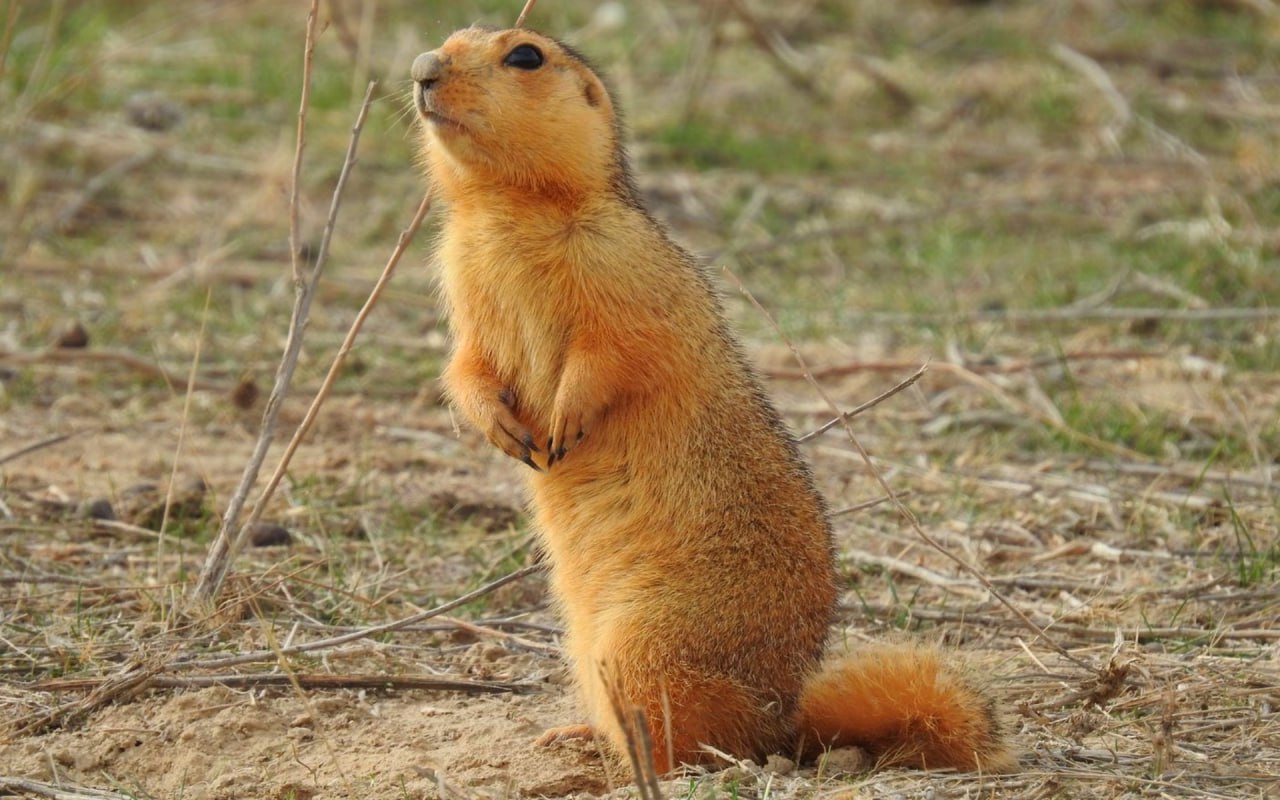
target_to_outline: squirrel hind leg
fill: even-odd
[[[784,750],[794,738],[793,728],[774,705],[762,702],[758,695],[731,678],[666,667],[618,675],[618,687],[624,708],[637,709],[643,712],[648,737],[652,746],[654,767],[657,774],[666,775],[682,764],[705,764],[717,760],[704,746],[708,745],[716,750],[737,758],[753,758]],[[628,746],[626,728],[611,709],[606,712],[610,724],[601,726],[615,749],[622,754]]]
[[[993,773],[1012,772],[1018,761],[1005,740],[994,702],[970,676],[946,664],[941,654],[932,647],[915,644],[877,645],[829,664],[809,679],[801,698],[797,727],[810,755],[829,747],[858,746],[867,751],[881,766],[906,766],[925,769],[946,768]]]
[[[554,727],[545,731],[535,739],[534,744],[539,747],[548,747],[561,742],[577,739],[581,740],[597,738],[596,731],[589,725],[580,723]]]

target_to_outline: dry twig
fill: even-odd
[[[818,428],[798,438],[796,443],[804,443],[821,435],[836,425],[847,421],[899,393],[914,384],[925,374],[929,365],[927,363],[919,366],[915,373],[876,397],[829,421]]]
[[[536,0],[526,0],[525,4],[517,18],[513,28],[520,28],[524,27],[526,20],[536,3]]]
[[[69,786],[61,782],[57,785],[26,778],[0,776],[0,789],[7,797],[9,792],[30,794],[39,797],[51,798],[53,800],[132,800],[133,796],[86,787]]]
[[[1090,361],[1119,361],[1142,360],[1168,357],[1165,353],[1131,350],[1115,351],[1080,351],[1003,363],[976,363],[963,365],[966,370],[980,374],[1009,374],[1061,366],[1069,362]],[[811,373],[814,378],[821,379],[865,372],[896,372],[914,367],[914,363],[902,361],[880,361],[874,362],[856,361],[813,369]],[[763,372],[767,377],[785,380],[806,380],[805,372],[798,370],[773,369]],[[921,377],[929,365],[919,367],[919,373],[906,380],[913,383]],[[904,381],[904,385],[896,386],[883,397],[891,396],[910,384]],[[881,396],[864,405],[868,407],[882,401]],[[865,406],[860,406],[847,414],[851,416],[863,410]],[[947,369],[945,361],[940,369]]]
[[[304,280],[300,264],[301,252],[298,227],[300,173],[305,141],[305,124],[309,100],[319,0],[312,0],[307,20],[304,48],[304,66],[289,210],[291,265],[295,291],[295,300],[285,351],[278,368],[274,385],[264,410],[262,426],[252,454],[226,510],[217,536],[207,556],[194,594],[197,602],[210,603],[220,589],[241,531],[237,526],[240,515],[272,441],[278,414],[295,369],[312,297],[324,264],[323,259],[317,258],[309,280]]]
[[[271,498],[283,477],[293,456],[317,418],[320,408],[327,398],[364,323],[381,296],[383,290],[393,275],[400,260],[430,209],[431,199],[428,193],[421,202],[408,228],[402,232],[396,247],[365,302],[353,322],[330,366],[325,378],[280,458],[276,467],[258,498],[248,519],[241,529],[236,541],[242,541],[246,532],[259,522]],[[370,83],[363,110],[367,110],[374,84]],[[228,560],[234,555],[236,549],[233,545]],[[363,115],[357,124],[363,124]]]
[[[537,690],[537,684],[478,681],[409,675],[300,673],[234,673],[230,674],[187,676],[156,675],[148,677],[135,687],[134,691],[175,688],[205,688],[215,686],[234,688],[252,688],[294,686],[304,689],[331,689],[354,688],[447,691],[475,694],[510,693],[529,693]],[[111,678],[70,678],[46,680],[36,683],[31,688],[38,691],[57,692],[97,689]]]
[[[162,381],[171,388],[187,385],[187,379],[182,375],[131,353],[121,351],[86,349],[50,348],[32,352],[0,351],[0,360],[21,364],[53,363],[97,362],[118,364],[144,376]],[[230,393],[230,387],[215,382],[196,378],[192,384],[196,390],[224,393]]]
[[[22,457],[46,448],[56,445],[73,437],[79,434],[77,432],[55,435],[23,447],[0,456],[0,465],[16,460]]]
[[[813,80],[803,67],[797,64],[794,52],[776,31],[767,27],[739,0],[726,0],[727,5],[747,27],[756,44],[774,63],[789,83],[806,94],[818,100],[826,100],[826,94]]]
[[[626,754],[631,765],[634,780],[642,800],[663,800],[653,754],[653,744],[646,715],[643,709],[633,705],[614,682],[603,664],[597,664],[598,669],[613,713],[625,738]],[[674,764],[663,765],[668,769],[674,768]],[[668,757],[675,756],[668,750]]]
[[[308,18],[304,65],[303,104],[299,114],[298,146],[295,161],[293,196],[290,204],[291,244],[294,260],[295,302],[284,354],[277,371],[275,383],[265,408],[262,427],[251,457],[227,509],[217,536],[204,563],[194,594],[196,603],[208,604],[216,597],[234,555],[243,539],[248,526],[239,526],[239,518],[272,441],[279,411],[288,392],[301,350],[303,336],[315,291],[327,260],[328,248],[369,105],[374,84],[370,84],[351,134],[348,150],[333,193],[329,214],[316,258],[310,273],[303,281],[298,260],[300,256],[297,234],[297,196],[301,156],[305,140],[305,114],[310,85],[318,0],[314,0]],[[261,500],[254,510],[255,517],[260,517],[263,504]]]
[[[198,660],[194,659],[173,661],[169,665],[169,670],[186,669],[219,669],[242,664],[272,660],[285,656],[331,648],[339,645],[404,628],[443,614],[489,593],[506,584],[544,570],[543,564],[535,564],[523,568],[437,607],[397,620],[363,628],[348,633],[311,642],[274,649],[258,651],[220,658]]]

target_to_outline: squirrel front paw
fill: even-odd
[[[568,452],[579,444],[603,413],[603,408],[596,404],[586,402],[581,398],[575,398],[562,389],[553,409],[549,435],[546,446],[548,467],[565,457]]]
[[[536,471],[543,471],[532,459],[532,453],[541,453],[535,442],[533,434],[519,421],[514,412],[515,400],[512,390],[505,388],[498,391],[494,402],[489,404],[482,429],[487,439],[496,447],[508,455],[524,463]]]
[[[576,416],[571,417],[557,413],[553,418],[551,428],[552,434],[548,439],[546,447],[548,468],[557,461],[564,458],[568,451],[578,444],[584,436],[586,431],[581,418]]]

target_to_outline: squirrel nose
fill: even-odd
[[[420,84],[425,88],[429,87],[440,77],[443,70],[444,60],[434,51],[421,54],[414,60],[411,70],[411,76],[414,81]]]

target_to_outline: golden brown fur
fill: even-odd
[[[462,30],[414,63],[415,97],[422,120],[424,158],[431,182],[448,209],[436,255],[455,346],[443,378],[450,400],[497,448],[530,465],[531,506],[551,569],[552,588],[566,621],[566,647],[593,728],[618,747],[624,739],[608,698],[608,684],[648,715],[659,770],[706,759],[702,744],[752,759],[794,749],[801,740],[860,745],[900,763],[1005,770],[1011,765],[986,699],[944,670],[938,680],[918,668],[922,650],[906,648],[890,660],[920,678],[914,683],[884,675],[860,682],[840,671],[818,672],[837,590],[825,509],[798,453],[727,329],[711,284],[698,265],[645,212],[631,181],[611,97],[598,75],[571,49],[529,30]],[[936,747],[932,722],[965,732],[962,746]],[[852,724],[871,706],[879,709],[867,731]],[[910,709],[911,720],[892,718],[897,707]],[[578,725],[545,736],[582,734]]]

